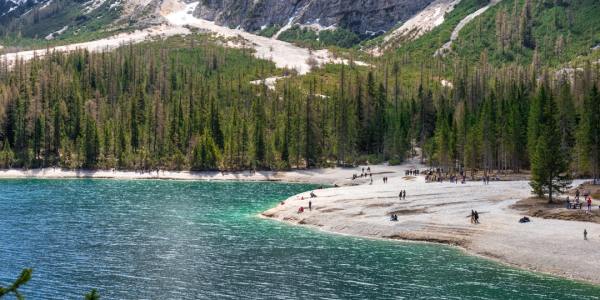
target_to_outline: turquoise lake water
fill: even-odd
[[[22,291],[30,299],[82,299],[84,294],[92,288],[97,288],[103,299],[540,299],[600,299],[600,287],[513,269],[482,259],[466,255],[456,249],[444,246],[363,239],[336,235],[259,218],[257,214],[291,195],[314,188],[309,185],[270,183],[89,180],[2,180],[0,184],[0,282],[5,284],[15,278],[25,266],[34,268],[33,278]]]

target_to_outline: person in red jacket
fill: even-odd
[[[591,196],[588,196],[587,203],[587,209],[588,207],[587,211],[590,212],[591,212],[592,201]]]

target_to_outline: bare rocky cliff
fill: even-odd
[[[272,25],[284,26],[290,22],[301,25],[317,24],[324,27],[335,26],[341,27],[360,34],[368,34],[384,32],[392,28],[399,22],[405,21],[423,9],[435,0],[201,0],[193,15],[213,21],[218,24],[233,27],[241,27],[248,31],[257,31],[264,27]]]

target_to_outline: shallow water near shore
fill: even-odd
[[[247,298],[272,299],[373,299],[378,298],[471,299],[600,299],[600,287],[506,267],[486,260],[466,255],[459,250],[445,246],[364,239],[330,234],[259,218],[258,214],[290,196],[315,187],[304,184],[136,180],[127,181],[107,180],[0,180],[0,283],[6,284],[15,278],[23,267],[34,268],[33,278],[21,291],[30,299],[79,299],[92,288],[97,288],[103,299],[229,299]]]

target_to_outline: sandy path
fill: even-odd
[[[374,166],[373,172],[393,172],[384,175],[389,177],[389,184],[382,184],[382,174],[374,175],[374,185],[364,182],[360,185],[326,189],[314,191],[318,197],[312,200],[314,209],[298,215],[297,211],[300,206],[308,207],[309,192],[288,198],[284,204],[264,212],[263,216],[292,223],[313,226],[325,231],[367,237],[429,241],[460,246],[470,253],[490,258],[518,267],[600,284],[600,224],[533,218],[531,223],[525,224],[517,223],[522,215],[509,207],[517,201],[530,196],[530,187],[526,181],[497,182],[485,186],[480,182],[469,182],[465,184],[439,183],[425,183],[424,178],[403,179],[405,167],[388,167]],[[481,213],[481,225],[471,225],[468,217],[472,208]],[[406,189],[407,200],[399,200],[397,195],[400,189]],[[388,215],[393,212],[399,215],[399,222],[391,222]],[[583,229],[589,232],[588,241],[583,240]],[[345,175],[361,172],[357,170],[347,170]]]

